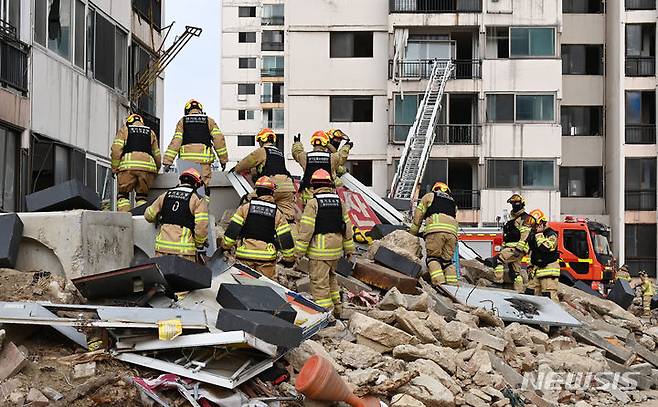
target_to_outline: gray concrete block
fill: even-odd
[[[624,280],[617,280],[614,285],[612,289],[608,294],[608,299],[614,302],[618,305],[625,310],[627,310],[633,302],[635,297],[635,293],[634,289],[630,286],[629,282]]]
[[[216,327],[221,330],[226,332],[231,331],[245,331],[266,342],[274,345],[281,346],[289,349],[298,346],[302,340],[302,328],[297,326],[282,319],[263,312],[239,310],[222,308],[219,312]]]
[[[59,211],[77,209],[100,210],[101,201],[96,191],[88,187],[78,180],[74,179],[34,193],[25,196],[27,212],[34,212]]]
[[[15,268],[17,259],[19,246],[23,232],[23,224],[17,214],[6,214],[4,215],[0,215],[0,268]]]

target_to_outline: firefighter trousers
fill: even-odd
[[[272,280],[276,281],[277,272],[276,271],[276,261],[271,261],[267,262],[257,261],[242,259],[238,259],[238,261],[246,266],[251,268],[257,271]]]
[[[129,194],[135,190],[136,195],[135,200],[137,206],[147,203],[148,193],[152,184],[155,179],[156,174],[151,172],[136,170],[126,170],[124,171],[120,171],[117,176],[118,190],[117,210],[123,212],[129,212],[131,209],[130,198]]]
[[[338,259],[334,260],[325,260],[309,259],[309,272],[311,292],[315,302],[319,305],[329,310],[333,310],[335,314],[339,314],[342,309],[342,304],[340,292],[340,287],[337,280],[335,271],[338,263]]]
[[[443,232],[435,232],[425,236],[427,256],[427,263],[428,269],[432,283],[436,285],[445,283],[455,285],[458,283],[456,267],[453,262],[454,255],[457,242],[457,238],[454,234]]]
[[[498,263],[494,270],[495,282],[501,284],[505,282],[513,283],[515,291],[521,293],[525,292],[525,287],[528,282],[528,276],[526,271],[521,266],[521,261],[525,253],[514,248],[504,247],[498,255]],[[508,269],[509,273],[505,273],[506,268]]]
[[[182,255],[178,254],[177,256],[192,262],[197,262],[197,260],[196,256],[188,255]],[[164,256],[173,255],[172,253],[165,253],[163,252],[155,251],[155,257],[160,257]]]
[[[541,278],[536,278],[536,283],[534,289],[534,294],[538,296],[542,296],[551,298],[555,303],[559,302],[558,294],[559,278],[557,277],[543,277]]]

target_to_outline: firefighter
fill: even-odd
[[[504,247],[497,256],[492,259],[490,263],[494,268],[495,283],[501,284],[504,282],[505,266],[507,266],[510,280],[513,282],[515,290],[521,293],[525,291],[525,285],[528,281],[527,272],[521,268],[521,261],[528,252],[529,248],[527,240],[534,225],[534,219],[525,212],[525,201],[521,195],[517,194],[513,194],[507,201],[512,207],[511,218],[503,227],[503,235]]]
[[[346,142],[343,147],[345,148],[344,153],[340,155],[340,159],[338,165],[336,169],[336,176],[340,177],[346,173],[347,173],[347,169],[344,166],[347,160],[348,156],[353,144],[349,138],[342,130],[338,129],[331,129],[326,133],[329,135],[330,141],[327,147],[330,152],[333,153],[340,151],[342,141],[345,140]]]
[[[148,126],[144,125],[143,118],[138,114],[130,114],[124,126],[119,130],[111,147],[111,156],[112,172],[118,175],[118,198],[117,205],[119,211],[128,212],[132,209],[129,197],[130,192],[135,191],[136,206],[146,204],[149,190],[161,165],[161,157],[156,135]]]
[[[559,283],[560,271],[559,259],[560,255],[558,248],[558,233],[554,230],[548,227],[548,219],[541,209],[534,209],[530,214],[534,219],[536,223],[528,239],[528,243],[531,255],[530,258],[534,283],[534,294],[549,297],[555,302],[559,302],[557,292]]]
[[[160,226],[155,243],[156,256],[171,255],[177,255],[191,261],[195,261],[198,254],[203,254],[207,245],[208,225],[208,209],[207,200],[199,196],[196,190],[203,185],[201,176],[197,170],[192,168],[184,171],[180,176],[180,184],[160,196],[145,212],[145,219],[151,223],[155,223]]]
[[[306,204],[300,223],[296,241],[296,254],[298,258],[307,255],[309,259],[309,272],[311,287],[311,293],[318,304],[330,310],[333,309],[334,315],[339,315],[342,310],[342,303],[340,293],[340,287],[337,281],[335,272],[339,258],[345,256],[350,258],[355,249],[353,240],[352,226],[345,207],[341,202],[340,197],[335,193],[333,180],[331,174],[323,169],[318,169],[311,175],[310,184],[314,191],[314,195]]]
[[[459,226],[456,217],[457,207],[447,184],[440,182],[436,182],[431,191],[423,196],[414,213],[412,224],[410,228],[410,233],[417,236],[424,221],[425,225],[423,232],[427,251],[427,257],[426,261],[431,280],[434,285],[444,284],[457,285],[458,281],[456,268],[453,263],[454,254],[457,243],[458,231]]]
[[[206,196],[211,195],[208,188],[212,174],[211,165],[215,160],[215,153],[219,158],[221,167],[224,172],[228,159],[227,150],[224,137],[214,120],[204,113],[202,104],[194,99],[192,99],[186,103],[184,110],[184,117],[177,123],[174,136],[164,155],[163,165],[168,170],[178,155],[183,160],[201,164],[201,174]]]
[[[631,279],[631,275],[630,275],[628,266],[625,264],[619,268],[615,275],[615,280],[622,280],[626,281],[630,283]]]
[[[638,272],[641,279],[641,283],[640,285],[642,292],[643,316],[646,317],[651,317],[651,301],[654,295],[655,295],[655,291],[652,283],[645,270]]]
[[[256,140],[260,147],[255,150],[240,161],[229,171],[234,171],[240,174],[250,170],[255,180],[263,176],[267,176],[273,179],[276,186],[274,190],[274,199],[277,206],[283,213],[286,219],[289,223],[295,223],[297,218],[296,192],[294,183],[290,174],[286,168],[284,155],[275,145],[277,137],[273,130],[264,127],[256,136]]]
[[[236,258],[242,263],[256,270],[271,279],[276,279],[276,268],[277,252],[281,253],[285,265],[292,266],[295,259],[295,246],[290,226],[281,210],[277,208],[274,196],[276,189],[274,180],[267,176],[263,176],[255,182],[256,197],[249,202],[240,206],[232,218],[223,238],[222,248],[227,250],[237,244]]]
[[[313,147],[313,151],[306,153],[300,139],[300,134],[295,136],[292,151],[293,158],[299,163],[304,170],[304,174],[301,181],[300,186],[302,201],[305,203],[312,197],[311,184],[310,180],[315,171],[319,169],[323,169],[332,175],[332,182],[336,183],[336,169],[346,160],[353,143],[349,141],[335,153],[329,152],[329,136],[323,131],[319,130],[313,134],[310,141]]]

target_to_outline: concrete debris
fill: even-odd
[[[303,366],[310,357],[316,354],[330,361],[338,373],[343,373],[346,369],[334,360],[320,343],[310,339],[301,343],[301,345],[289,352],[284,356],[288,363],[293,367],[295,371],[300,371]]]
[[[377,369],[371,368],[365,369],[360,369],[348,372],[345,375],[347,381],[355,386],[360,387],[369,385],[376,381],[383,373],[382,371]]]
[[[430,329],[427,326],[424,321],[419,318],[412,312],[408,311],[403,308],[399,308],[395,314],[398,325],[401,329],[417,338],[423,343],[435,343],[437,340]]]
[[[387,292],[378,305],[379,310],[390,311],[395,310],[401,307],[407,309],[409,307],[406,296],[400,292],[397,287],[393,287]]]
[[[398,394],[392,397],[391,407],[424,407],[425,405],[424,403],[407,394]]]
[[[31,388],[28,393],[26,398],[26,402],[31,406],[40,407],[44,407],[49,405],[50,401],[42,392],[34,388]]]
[[[564,350],[546,353],[538,356],[538,364],[547,364],[551,369],[556,371],[581,372],[601,372],[607,369],[608,365],[602,351],[592,346],[585,346],[568,350]]]
[[[349,322],[349,328],[357,337],[357,341],[372,347],[376,350],[382,350],[389,351],[399,345],[411,343],[413,337],[405,332],[401,330],[357,312],[351,318]]]
[[[381,239],[374,241],[368,250],[368,257],[373,260],[380,247],[384,247],[398,254],[416,262],[420,259],[422,250],[420,238],[409,233],[403,230],[395,230]]]
[[[27,350],[21,347],[17,347],[13,342],[8,342],[2,349],[0,353],[0,382],[11,377],[22,370],[28,362],[27,357]]]
[[[96,362],[90,362],[86,363],[79,364],[74,366],[73,373],[73,379],[82,379],[94,376],[96,373]]]
[[[505,348],[507,342],[503,339],[487,333],[486,331],[479,329],[469,329],[467,335],[468,340],[479,343],[492,349],[502,352]]]
[[[343,365],[359,369],[370,367],[382,358],[381,354],[366,346],[344,341],[341,342],[338,348],[342,353],[340,359]]]
[[[455,405],[455,398],[451,391],[444,386],[441,382],[425,374],[420,374],[406,385],[400,388],[401,393],[409,395],[430,407],[451,407]]]
[[[458,352],[453,349],[445,347],[441,347],[433,344],[423,344],[419,345],[400,345],[394,348],[392,353],[394,357],[407,361],[412,361],[418,359],[427,359],[435,361],[440,366],[451,374],[455,373],[457,366],[457,358]]]

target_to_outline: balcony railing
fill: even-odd
[[[626,10],[656,10],[656,0],[625,0],[625,6]]]
[[[656,144],[656,124],[627,124],[625,127],[625,140],[626,144]]]
[[[430,77],[433,65],[435,60],[406,60],[394,62],[393,60],[389,60],[389,79],[427,79]],[[481,60],[452,60],[455,66],[455,70],[452,79],[474,79],[481,78]]]
[[[261,50],[264,51],[283,51],[284,49],[284,43],[279,41],[273,42],[268,41],[266,42],[262,42]]]
[[[654,211],[657,209],[656,204],[656,190],[655,189],[651,190],[625,190],[625,210],[636,211]]]
[[[435,129],[435,139],[434,144],[439,145],[479,145],[481,138],[482,126],[477,124],[438,124]],[[393,124],[389,126],[389,142],[393,144],[401,144],[405,142],[412,125]]]
[[[262,17],[261,24],[267,26],[280,26],[284,25],[285,20],[284,16],[272,16],[268,17]]]
[[[263,127],[269,128],[272,129],[283,129],[284,127],[284,121],[282,120],[270,120],[267,119],[263,120]]]
[[[133,9],[142,17],[152,24],[158,31],[161,29],[162,17],[162,9],[161,0],[132,0]]]
[[[656,56],[626,56],[625,62],[626,70],[626,76],[631,77],[640,77],[655,76]]]
[[[482,0],[389,0],[390,13],[478,13],[482,11]]]
[[[11,87],[25,94],[28,90],[27,85],[28,46],[20,41],[2,35],[0,38],[0,84],[4,87]]]
[[[480,209],[480,190],[453,190],[452,195],[458,208],[461,209]]]
[[[261,95],[261,103],[283,103],[284,99],[284,95],[280,94],[276,95],[269,95],[263,94],[265,95]]]
[[[261,76],[264,77],[280,77],[284,76],[284,68],[282,67],[280,68],[262,68],[261,71]]]

